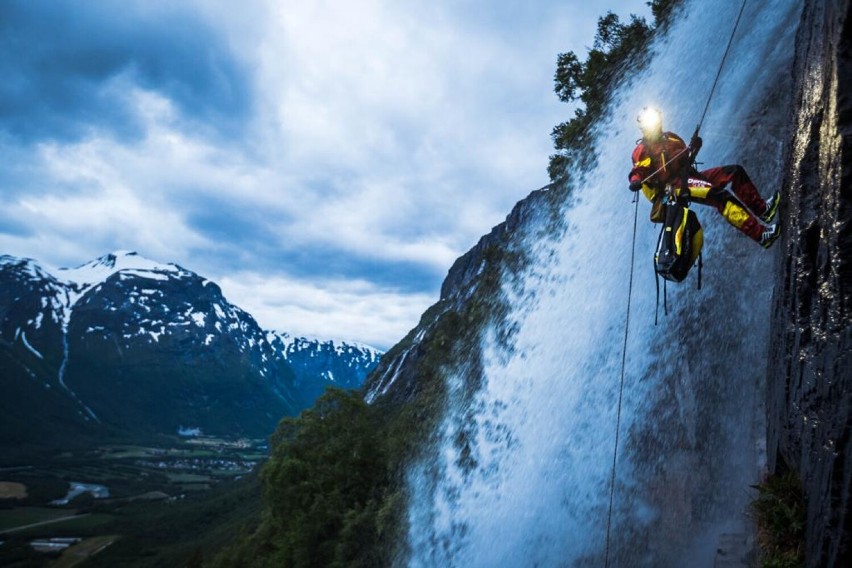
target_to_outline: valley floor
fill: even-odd
[[[160,445],[126,445],[104,446],[85,451],[67,452],[50,459],[0,469],[0,565],[11,567],[49,566],[73,566],[85,561],[87,566],[144,566],[185,564],[191,556],[197,559],[213,554],[218,547],[227,543],[246,521],[258,518],[261,506],[259,486],[255,472],[266,453],[265,440],[233,440],[210,438],[179,439]]]

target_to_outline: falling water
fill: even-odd
[[[633,210],[625,179],[636,138],[635,115],[649,103],[663,109],[665,128],[688,137],[699,120],[741,2],[691,1],[665,38],[657,38],[649,70],[616,94],[612,112],[597,131],[596,163],[563,211],[564,231],[550,241],[526,242],[534,261],[529,270],[503,288],[513,308],[507,323],[515,329],[509,349],[491,332],[482,340],[485,368],[478,393],[471,397],[452,396],[439,432],[439,442],[409,473],[410,499],[409,566],[603,566],[629,278]],[[696,290],[694,273],[684,284],[669,287],[669,314],[654,326],[655,286],[651,258],[658,228],[647,221],[649,204],[640,202],[636,258],[615,491],[610,559],[613,566],[712,566],[721,533],[746,533],[749,485],[756,482],[764,463],[762,422],[772,268],[777,250],[765,251],[726,224],[712,208],[695,206],[706,232],[704,288]],[[709,166],[743,163],[765,196],[781,186],[786,118],[791,100],[789,72],[801,6],[797,0],[749,2],[702,130],[705,143],[700,158]],[[449,377],[451,394],[463,391],[463,377]]]
[[[100,423],[100,420],[97,416],[78,396],[65,382],[65,373],[69,359],[69,347],[67,329],[67,324],[62,329],[63,357],[58,373],[58,381],[61,386],[73,399],[77,403],[84,409],[87,416],[96,422]]]

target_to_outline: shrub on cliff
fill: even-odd
[[[598,19],[598,27],[593,46],[584,62],[573,52],[560,53],[557,58],[557,67],[554,79],[554,90],[561,101],[583,103],[574,110],[574,117],[554,127],[551,135],[557,152],[551,156],[548,171],[552,181],[564,180],[570,168],[589,168],[592,153],[582,151],[591,147],[591,127],[600,119],[610,99],[610,95],[623,80],[645,65],[646,59],[644,54],[655,31],[666,25],[681,0],[653,0],[648,3],[654,17],[654,24],[650,25],[643,19],[631,14],[628,22],[622,23],[616,14],[610,12]]]
[[[758,496],[751,504],[751,509],[757,525],[758,544],[761,550],[761,568],[804,568],[805,504],[800,480],[795,473],[789,472],[782,475],[770,475],[761,484],[754,486],[758,491]]]

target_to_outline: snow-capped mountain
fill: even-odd
[[[313,402],[329,383],[348,388],[359,387],[381,354],[369,347],[291,338],[287,335],[262,330],[252,316],[227,301],[216,284],[175,264],[158,263],[131,252],[115,252],[73,269],[47,270],[33,260],[0,255],[0,383],[7,392],[19,392],[19,396],[3,397],[3,421],[26,439],[29,431],[52,430],[61,423],[88,433],[98,425],[108,430],[174,434],[180,425],[192,424],[207,432],[268,434],[282,416],[296,413]],[[46,427],[40,408],[49,408]]]
[[[296,375],[295,384],[299,390],[314,398],[320,394],[327,384],[349,389],[359,388],[364,382],[368,374],[378,365],[382,352],[370,346],[355,342],[293,336],[289,333],[270,331],[265,337],[277,354],[288,362]]]

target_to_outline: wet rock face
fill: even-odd
[[[773,322],[773,357],[768,376],[768,391],[770,470],[794,469],[801,474],[808,502],[807,521],[807,566],[851,566],[852,558],[852,518],[849,496],[852,473],[852,420],[852,218],[852,38],[852,18],[848,18],[849,0],[811,0],[805,8],[797,42],[796,76],[797,108],[792,120],[791,147],[782,214],[783,236],[781,258],[776,283]]]
[[[455,261],[442,285],[440,300],[457,300],[469,294],[472,286],[483,269],[488,249],[494,247],[502,249],[516,247],[519,240],[518,234],[525,232],[539,220],[546,216],[549,209],[549,191],[553,185],[548,185],[532,193],[517,203],[505,221],[492,228],[490,233],[482,237],[474,247]]]

